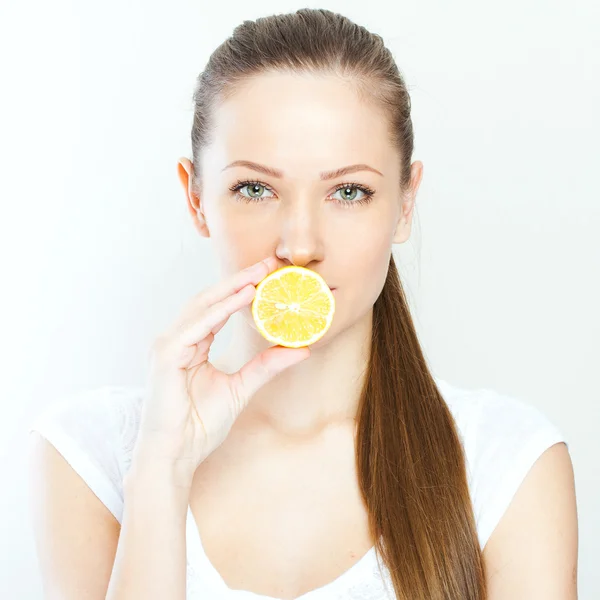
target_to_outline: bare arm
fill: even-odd
[[[557,443],[543,453],[532,467],[485,547],[483,552],[488,582],[489,600],[576,600],[578,596],[577,586],[578,536],[577,509],[573,466],[567,447],[564,443]]]
[[[124,482],[124,517],[114,567],[107,594],[106,600],[127,600],[131,598],[184,600],[186,596],[186,520],[189,497],[189,485],[179,485],[170,467],[150,464],[137,467],[133,465]]]
[[[29,434],[29,505],[40,573],[46,600],[104,600],[112,569],[119,536],[120,526],[118,521],[62,456],[44,437],[35,431]]]
[[[37,432],[31,432],[29,445],[30,508],[45,600],[115,600],[139,598],[184,600],[186,591],[185,525],[190,488],[176,483],[167,467],[153,466],[151,471],[133,465],[124,482],[125,503],[122,526],[57,450]]]

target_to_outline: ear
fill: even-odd
[[[400,211],[400,217],[398,221],[396,230],[394,234],[393,242],[398,244],[403,243],[408,240],[410,236],[416,196],[422,179],[423,169],[423,163],[420,161],[415,161],[411,166],[411,178],[407,192],[403,196]]]
[[[186,196],[188,210],[191,214],[194,226],[203,237],[210,237],[210,233],[207,225],[200,198],[194,192],[192,188],[193,178],[193,165],[188,158],[182,157],[178,163],[178,174]]]

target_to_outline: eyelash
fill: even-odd
[[[336,200],[334,201],[346,208],[359,204],[365,205],[370,203],[376,191],[368,187],[355,182],[347,182],[337,187],[332,193],[334,194],[338,191],[347,187],[356,188],[363,192],[364,196],[357,200]],[[263,198],[251,198],[239,193],[238,190],[248,185],[257,185],[263,187],[269,191],[274,192],[272,188],[263,182],[254,180],[238,180],[229,190],[236,193],[236,197],[240,200],[247,203],[256,202],[260,202],[264,200]]]

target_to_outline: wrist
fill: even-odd
[[[152,456],[141,451],[134,451],[134,453],[130,467],[124,478],[124,485],[140,485],[146,487],[158,486],[171,488],[189,496],[195,470],[194,466],[184,459],[174,459]]]
[[[132,467],[125,475],[123,482],[124,512],[131,527],[142,528],[149,523],[155,524],[162,520],[168,520],[185,528],[189,507],[190,487],[179,482],[178,478],[173,476],[173,471],[169,469],[165,470],[161,468],[146,468],[146,466],[132,465]]]

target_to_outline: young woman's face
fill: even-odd
[[[336,78],[276,73],[255,77],[215,111],[214,143],[201,154],[203,190],[200,200],[205,232],[211,237],[224,276],[270,256],[276,256],[287,264],[303,266],[319,273],[336,292],[336,322],[344,314],[348,317],[362,315],[373,306],[384,284],[393,243],[403,243],[410,235],[413,197],[400,194],[400,156],[388,141],[387,123],[383,114],[361,101],[349,85]],[[414,162],[413,167],[415,195],[421,176],[421,163]],[[335,170],[357,164],[363,166],[352,172],[334,175]],[[277,171],[279,175],[256,170],[249,162]]]

